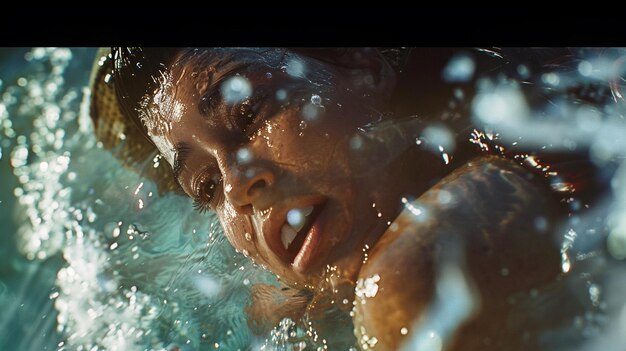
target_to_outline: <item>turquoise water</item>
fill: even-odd
[[[277,284],[273,275],[249,262],[227,243],[216,220],[211,214],[201,215],[194,211],[189,199],[173,194],[159,194],[154,183],[122,167],[109,151],[102,149],[94,138],[88,112],[89,91],[87,84],[96,49],[0,49],[0,258],[0,350],[168,350],[261,349],[294,350],[323,348],[348,350],[353,343],[351,323],[344,317],[336,334],[318,338],[284,319],[267,337],[255,337],[247,326],[244,309],[250,298],[250,287],[256,283]],[[475,121],[497,122],[504,114],[516,118],[524,124],[501,125],[503,142],[516,143],[523,138],[567,150],[572,144],[588,148],[596,164],[619,169],[608,181],[613,192],[590,210],[571,199],[572,216],[562,224],[560,243],[562,247],[564,279],[551,290],[528,292],[528,301],[519,308],[537,312],[528,318],[541,318],[542,313],[564,313],[572,316],[566,328],[546,331],[544,340],[549,349],[620,350],[625,338],[620,331],[626,328],[626,310],[623,292],[626,285],[626,272],[620,260],[626,257],[626,168],[620,165],[626,154],[626,128],[623,98],[590,112],[556,99],[540,112],[569,118],[527,119],[528,110],[515,84],[482,82],[472,108]],[[538,77],[552,93],[572,82],[603,79],[594,72],[601,64],[591,60],[580,63],[578,71]],[[450,320],[445,300],[464,301],[457,281],[448,282],[443,275],[437,303],[433,304],[431,326]],[[578,307],[563,311],[553,300],[563,298],[565,290]],[[458,61],[466,66],[451,78],[466,74],[468,61]],[[583,339],[575,348],[567,346],[567,341]]]
[[[257,282],[274,282],[271,275],[248,262],[226,242],[214,217],[195,213],[188,199],[172,194],[159,195],[153,183],[124,168],[96,142],[87,111],[89,73],[95,54],[95,49],[5,49],[0,52],[0,73],[2,98],[0,102],[1,168],[0,215],[3,222],[0,269],[0,350],[130,350],[163,349],[177,345],[183,350],[216,349],[236,350],[264,344],[264,339],[255,339],[247,327],[243,309],[249,298],[249,286]]]

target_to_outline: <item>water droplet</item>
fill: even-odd
[[[378,284],[376,284],[380,281],[380,277],[377,273],[372,276],[364,279],[358,279],[356,284],[355,291],[356,296],[360,298],[371,298],[376,296],[379,289]]]
[[[281,102],[286,100],[287,96],[287,94],[286,90],[282,89],[280,89],[276,91],[276,99]]]
[[[318,95],[312,95],[311,98],[311,103],[315,105],[321,105],[322,100],[320,96]]]
[[[266,78],[271,79],[272,77],[272,73],[271,72],[267,72],[266,74]]]
[[[245,235],[245,239],[248,241],[252,241],[252,235],[248,232],[246,232]]]
[[[571,262],[568,254],[566,253],[568,252],[562,252],[562,269],[563,273],[567,273],[570,271],[571,267]]]
[[[360,150],[363,145],[363,139],[358,135],[354,135],[350,140],[350,146],[352,150]]]
[[[143,186],[144,184],[142,181],[137,187],[134,193],[134,195],[137,195]]]
[[[478,119],[478,122],[489,124],[508,124],[515,125],[526,119],[529,114],[529,108],[523,95],[517,86],[513,85],[504,85],[493,88],[487,83],[485,88],[480,89],[472,103],[473,118]]]
[[[242,164],[246,164],[250,162],[252,158],[252,154],[249,150],[248,148],[242,147],[244,148],[240,148],[237,152],[237,159],[238,163]]]
[[[446,165],[449,164],[450,161],[449,156],[447,153],[442,153],[442,158],[444,162]]]
[[[404,327],[400,329],[401,336],[402,335],[407,335],[408,333],[408,329]]]
[[[405,207],[410,213],[416,217],[415,219],[421,222],[421,221],[425,221],[427,219],[425,215],[425,210],[423,207],[417,206],[411,202],[405,197],[404,196],[401,200]]]
[[[194,276],[192,281],[194,286],[197,290],[203,294],[208,297],[214,297],[219,293],[221,289],[221,285],[219,281],[213,277],[209,275],[205,274],[199,275]]]
[[[436,147],[441,151],[444,149],[450,152],[454,151],[455,147],[455,142],[453,133],[445,126],[440,124],[433,124],[425,128],[422,133],[420,138],[425,139],[433,148]]]
[[[592,283],[589,287],[589,293],[591,301],[594,306],[598,306],[600,304],[600,300],[601,288],[597,285]]]
[[[225,102],[230,104],[234,104],[239,102],[250,96],[252,93],[252,87],[248,81],[248,80],[241,76],[235,76],[225,81],[221,86],[221,92]]]
[[[452,195],[449,191],[445,190],[442,190],[438,193],[437,198],[439,204],[444,205],[444,206],[450,204],[450,203],[452,200]]]
[[[549,72],[542,75],[542,81],[546,84],[553,86],[558,86],[560,82],[560,76],[553,72]]]
[[[522,79],[526,79],[529,78],[530,74],[530,72],[527,66],[523,65],[518,65],[517,70],[518,73]]]
[[[313,103],[307,103],[302,109],[302,114],[305,120],[311,121],[317,118],[318,116],[318,108],[317,106],[312,104]]]
[[[622,260],[626,259],[626,229],[622,223],[622,225],[614,225],[614,228],[612,228],[607,239],[607,248],[609,252],[612,257],[618,260]]]
[[[441,338],[438,333],[434,331],[429,332],[421,333],[415,336],[415,339],[410,344],[414,347],[410,348],[414,350],[435,351],[441,351],[443,347],[443,343]]]
[[[297,126],[301,129],[299,130],[303,130],[306,129],[307,125],[308,124],[304,121],[300,121],[300,124]]]
[[[591,75],[593,70],[593,66],[592,65],[589,61],[583,60],[578,65],[578,72],[583,76],[587,77]]]
[[[286,72],[290,75],[294,77],[304,77],[304,73],[305,69],[304,65],[300,60],[296,59],[290,59],[284,67]]]
[[[464,98],[464,94],[462,89],[458,88],[457,87],[454,91],[454,96],[457,100],[462,101]]]
[[[304,225],[305,216],[301,209],[292,209],[288,211],[287,216],[287,222],[294,228],[300,228]]]
[[[466,82],[472,79],[475,69],[475,63],[473,59],[467,54],[463,53],[454,56],[449,62],[445,68],[442,74],[445,81],[450,82]]]

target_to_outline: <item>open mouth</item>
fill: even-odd
[[[316,244],[319,240],[320,231],[318,227],[320,227],[318,219],[320,212],[324,209],[324,204],[317,204],[317,205],[301,208],[294,208],[288,211],[286,219],[280,230],[280,237],[282,246],[287,253],[287,257],[290,263],[297,268],[303,268],[312,257]]]

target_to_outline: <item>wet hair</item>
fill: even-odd
[[[129,119],[134,122],[135,126],[141,130],[143,135],[149,140],[146,128],[139,118],[140,105],[143,98],[148,94],[156,89],[159,83],[159,78],[168,68],[180,51],[180,48],[144,48],[122,47],[113,47],[111,50],[113,57],[113,78],[118,101],[122,113]]]

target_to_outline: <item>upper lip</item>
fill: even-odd
[[[272,211],[270,211],[269,218],[265,220],[262,226],[264,240],[265,240],[269,247],[280,259],[288,264],[291,264],[294,258],[283,245],[281,239],[281,228],[287,221],[287,214],[291,209],[298,208],[304,208],[312,206],[317,208],[325,203],[326,197],[314,195],[300,198],[285,202],[277,206],[273,206]]]

